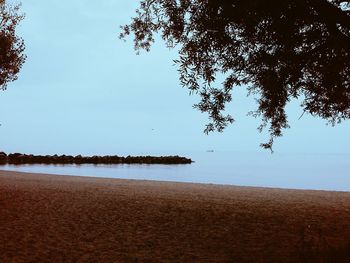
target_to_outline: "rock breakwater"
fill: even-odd
[[[162,156],[158,157],[156,156],[128,156],[126,157],[114,155],[100,156],[85,156],[79,155],[75,156],[67,155],[37,155],[17,153],[7,154],[3,152],[0,152],[0,164],[14,164],[18,165],[23,164],[188,164],[192,163],[192,160],[188,158],[179,156]]]

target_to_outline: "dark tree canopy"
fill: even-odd
[[[10,6],[5,3],[5,0],[0,0],[0,89],[6,89],[7,83],[8,83],[17,79],[17,75],[19,72],[26,58],[23,52],[24,50],[24,44],[23,40],[16,35],[16,27],[21,20],[23,19],[23,15],[19,14],[19,6]]]
[[[269,142],[262,144],[262,147],[271,149],[274,139],[282,135],[282,130],[289,127],[285,110],[286,104],[293,98],[300,98],[302,102],[301,106],[305,112],[321,117],[334,124],[350,117],[350,1],[332,0],[286,0],[280,1],[260,0],[143,0],[130,24],[122,27],[121,39],[133,32],[135,48],[149,50],[154,40],[154,34],[159,33],[169,47],[179,46],[179,57],[176,61],[179,67],[180,79],[182,85],[187,87],[190,91],[200,93],[201,101],[194,106],[201,111],[208,113],[211,121],[207,126],[205,131],[221,131],[235,119],[225,113],[225,105],[231,101],[231,92],[234,86],[246,84],[248,88],[248,93],[257,96],[258,109],[250,114],[262,117],[262,124],[259,128],[260,131],[267,126],[271,137]],[[217,86],[216,80],[219,75],[225,77],[225,81]]]

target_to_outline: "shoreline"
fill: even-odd
[[[0,174],[4,172],[13,173],[34,175],[41,176],[75,177],[91,179],[112,180],[121,180],[130,181],[163,183],[176,184],[188,184],[208,186],[231,187],[245,188],[273,190],[308,191],[324,192],[345,193],[350,193],[350,190],[336,190],[322,189],[300,188],[274,187],[275,186],[258,186],[240,185],[219,183],[197,182],[176,181],[168,180],[144,179],[121,178],[113,177],[108,177],[89,175],[83,175],[65,174],[53,173],[35,172],[31,172],[11,170],[2,169],[0,164]]]
[[[306,260],[313,262],[330,259],[340,262],[350,262],[350,192],[267,188],[142,180],[110,179],[91,177],[24,173],[0,170],[0,262],[25,262],[46,260],[56,262],[135,262],[139,261],[156,262],[255,262],[302,262]]]

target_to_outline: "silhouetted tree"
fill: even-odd
[[[19,14],[19,5],[11,6],[5,3],[5,0],[0,0],[0,89],[6,89],[7,83],[13,81],[17,79],[17,75],[21,67],[24,62],[26,57],[23,53],[24,49],[24,44],[23,40],[16,35],[16,27],[23,18],[23,14]]]
[[[145,49],[149,51],[154,39],[154,33],[159,33],[169,47],[179,46],[179,59],[175,61],[179,65],[180,80],[182,85],[187,87],[192,92],[198,92],[202,100],[194,107],[209,114],[211,121],[206,127],[205,132],[220,131],[235,120],[229,115],[225,115],[225,106],[231,99],[231,91],[235,85],[248,85],[248,93],[257,96],[258,109],[250,114],[263,118],[260,130],[268,126],[271,137],[269,142],[262,144],[262,147],[271,149],[274,139],[282,135],[282,129],[289,127],[285,110],[286,104],[293,98],[301,98],[303,111],[315,116],[319,116],[334,124],[350,117],[350,1],[334,0],[284,0],[278,1],[262,0],[143,0],[130,24],[122,27],[121,39],[133,32],[135,50]],[[215,87],[218,74],[226,78],[220,87]]]

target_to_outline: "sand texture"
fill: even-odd
[[[0,171],[0,262],[350,262],[350,192],[339,192],[288,190],[261,188],[175,183],[46,175]]]

